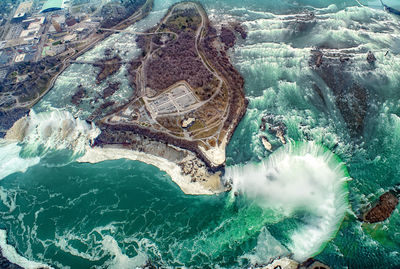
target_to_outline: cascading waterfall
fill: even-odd
[[[26,134],[23,140],[24,148],[28,154],[37,155],[41,155],[51,150],[71,150],[77,153],[81,153],[85,150],[85,146],[91,141],[98,136],[100,130],[93,125],[95,124],[89,125],[84,121],[73,117],[73,115],[68,112],[55,110],[51,112],[38,113],[37,115],[33,110],[28,119],[28,125],[26,129]]]
[[[50,112],[43,112],[37,114],[31,109],[29,116],[23,118],[16,122],[8,132],[5,139],[0,140],[0,149],[7,154],[0,154],[0,177],[1,179],[15,172],[24,172],[31,166],[38,164],[41,158],[52,152],[65,150],[73,153],[71,159],[74,159],[85,151],[85,147],[99,135],[100,131],[94,124],[90,125],[84,121],[73,117],[69,112],[55,110]]]
[[[333,153],[323,147],[311,142],[307,143],[299,143],[286,146],[276,152],[268,159],[256,164],[239,165],[227,168],[226,177],[233,181],[233,192],[239,193],[247,198],[255,201],[260,206],[266,210],[274,212],[277,216],[281,215],[281,218],[292,217],[297,213],[301,212],[303,216],[300,220],[304,223],[289,235],[290,241],[286,246],[296,259],[300,261],[315,255],[323,249],[324,243],[331,239],[339,228],[348,207],[347,195],[348,191],[346,182],[349,178],[345,166]],[[261,255],[269,255],[265,253]]]

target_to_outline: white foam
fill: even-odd
[[[106,235],[103,239],[102,246],[103,244],[103,249],[113,256],[114,258],[105,264],[107,268],[112,269],[126,269],[137,268],[141,267],[146,264],[148,258],[145,254],[140,252],[137,256],[131,258],[124,254],[123,254],[121,249],[118,245],[117,241],[110,235]]]
[[[18,172],[24,172],[30,167],[35,165],[40,162],[40,157],[24,158],[26,159],[20,157],[21,147],[15,142],[11,142],[0,139],[0,147],[1,151],[0,156],[0,179],[4,178],[11,174]]]
[[[227,168],[226,177],[233,179],[233,190],[238,191],[250,198],[255,200],[261,206],[272,210],[288,217],[299,211],[305,211],[310,215],[304,220],[305,226],[290,235],[291,241],[287,246],[297,260],[301,261],[316,254],[321,248],[335,233],[339,227],[347,209],[347,190],[345,186],[348,179],[342,164],[338,162],[333,154],[320,146],[310,142],[298,146],[288,145],[271,155],[269,159],[257,164],[252,164]]]
[[[24,172],[30,167],[39,163],[40,158],[50,151],[67,149],[73,151],[75,156],[77,154],[82,154],[86,147],[101,131],[93,125],[89,125],[84,121],[73,117],[69,112],[55,110],[50,112],[36,113],[32,110],[26,120],[26,127],[22,128],[19,126],[13,126],[11,130],[13,133],[12,137],[18,137],[22,140],[20,143],[14,140],[10,140],[0,139],[0,180],[11,174],[18,172]]]
[[[12,193],[11,192],[9,193],[4,190],[3,187],[0,186],[0,198],[3,204],[9,208],[9,212],[11,212],[15,210],[16,206],[16,192]],[[11,195],[12,194],[14,195]]]
[[[34,155],[43,154],[40,150],[42,148],[46,152],[50,150],[60,150],[67,149],[72,150],[76,153],[83,153],[87,144],[99,135],[100,131],[94,124],[90,125],[84,121],[74,117],[70,112],[55,110],[48,112],[36,113],[31,110],[28,120],[29,124],[23,141],[24,147],[30,154]]]
[[[107,268],[114,269],[135,268],[142,267],[149,259],[147,255],[145,254],[149,248],[153,248],[154,246],[148,239],[138,239],[134,236],[125,236],[123,233],[121,241],[117,241],[116,236],[121,234],[122,230],[119,230],[121,223],[112,222],[104,226],[100,226],[93,228],[90,232],[82,234],[79,230],[78,226],[70,230],[64,231],[60,234],[56,234],[55,246],[59,247],[61,251],[68,253],[74,256],[82,258],[89,261],[100,261],[106,259],[105,263],[97,266],[93,266],[93,268]],[[131,258],[124,252],[124,248],[118,244],[122,244],[130,248],[132,247],[137,254]],[[73,247],[75,242],[79,242],[80,249]]]
[[[41,268],[48,269],[53,268],[49,266],[48,265],[29,260],[22,256],[18,254],[15,248],[7,243],[7,238],[6,231],[4,230],[0,230],[0,246],[3,256],[7,258],[10,262],[18,265],[26,269],[37,269]]]
[[[259,235],[257,240],[257,244],[253,252],[249,254],[246,254],[242,257],[250,261],[251,264],[263,263],[267,260],[268,261],[274,259],[278,257],[282,257],[290,254],[288,249],[281,244],[278,240],[273,237],[269,231],[265,228],[263,228]]]

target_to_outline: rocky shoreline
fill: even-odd
[[[191,152],[153,140],[138,136],[136,142],[128,145],[106,145],[102,147],[87,148],[85,155],[78,159],[78,162],[92,163],[96,163],[108,160],[122,159],[137,160],[154,166],[167,173],[185,194],[192,195],[211,195],[221,193],[228,189],[221,183],[220,176],[220,172],[214,173],[209,172],[206,165]]]
[[[2,250],[0,247],[0,268],[5,269],[24,269],[24,268],[14,263],[10,262],[7,258],[3,256]]]
[[[148,139],[154,141],[160,141],[160,143],[167,145],[173,145],[183,150],[187,150],[196,154],[197,158],[205,164],[210,172],[217,172],[221,170],[221,166],[217,167],[213,166],[212,164],[204,154],[197,146],[197,144],[191,141],[181,140],[175,138],[162,133],[157,133],[145,128],[139,126],[123,125],[104,125],[101,123],[97,123],[96,126],[101,129],[101,133],[94,141],[93,146],[100,147],[104,147],[108,145],[121,145],[126,146],[132,148],[136,147],[138,138],[144,139]]]

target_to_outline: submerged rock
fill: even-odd
[[[236,37],[232,30],[225,26],[222,26],[221,31],[220,37],[221,41],[225,44],[226,48],[231,48],[235,45],[236,39]]]
[[[239,23],[234,23],[233,26],[234,30],[240,34],[242,39],[246,39],[248,35],[247,31],[245,27]]]
[[[304,262],[300,265],[299,269],[330,269],[330,267],[328,265],[324,264],[321,262],[312,258],[310,258]]]
[[[261,121],[260,130],[265,132],[266,128],[266,124],[268,124],[268,131],[269,133],[274,135],[279,139],[282,144],[286,144],[286,140],[284,136],[286,133],[286,127],[284,123],[273,115],[266,115],[262,117]]]
[[[71,103],[75,105],[75,106],[79,106],[81,104],[83,97],[84,99],[87,95],[87,92],[85,88],[81,85],[79,85],[76,90],[74,94],[71,98]]]
[[[264,147],[265,147],[265,149],[271,152],[272,152],[272,146],[270,142],[268,140],[266,136],[260,136],[260,138]]]
[[[395,209],[399,202],[399,200],[396,196],[396,195],[391,192],[387,192],[385,193],[379,197],[379,199],[376,204],[363,215],[363,221],[371,223],[374,223],[383,221],[390,217],[392,213]]]
[[[371,51],[369,51],[367,57],[367,59],[368,63],[372,64],[376,61],[376,57],[374,55]]]

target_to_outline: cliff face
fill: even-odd
[[[399,202],[399,199],[394,194],[390,192],[385,193],[379,197],[379,199],[375,205],[369,210],[365,213],[363,217],[363,221],[371,223],[374,223],[383,221],[389,218],[395,209]]]

